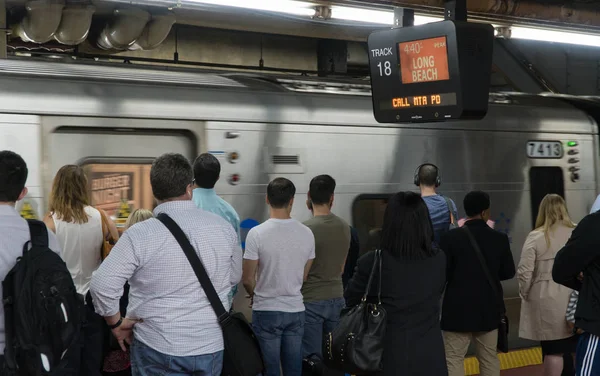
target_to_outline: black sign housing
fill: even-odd
[[[374,116],[379,123],[443,121],[465,119],[481,119],[487,114],[492,59],[494,31],[492,25],[449,20],[418,26],[391,29],[372,33],[369,37],[368,43]]]

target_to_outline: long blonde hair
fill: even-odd
[[[550,228],[556,224],[561,224],[572,229],[575,225],[570,218],[564,199],[560,196],[556,194],[547,194],[542,200],[540,204],[535,226],[536,226],[536,230],[540,230],[544,232],[547,245],[550,246]]]
[[[69,223],[74,222],[80,224],[88,222],[88,216],[84,209],[90,204],[89,194],[87,184],[87,178],[84,171],[81,167],[74,165],[64,165],[57,173],[54,179],[49,200],[49,209],[51,213],[56,214],[58,218]]]
[[[125,229],[127,229],[137,223],[144,221],[148,219],[153,218],[153,213],[150,211],[146,209],[135,209],[129,216],[126,221],[125,225]]]

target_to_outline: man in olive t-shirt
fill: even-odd
[[[344,306],[342,276],[350,244],[351,237],[350,226],[342,219],[331,213],[336,183],[330,175],[321,175],[312,179],[309,189],[307,205],[315,217],[303,223],[313,231],[315,242],[315,257],[307,279],[304,283],[302,289],[305,307],[305,324],[303,342],[303,356],[308,356],[314,354],[321,356],[322,340],[324,334],[333,330],[339,322],[340,313]]]

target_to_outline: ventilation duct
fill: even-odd
[[[116,49],[114,50],[126,50],[139,38],[151,17],[149,13],[140,9],[116,9],[113,13],[114,18],[107,24],[101,33],[97,41],[97,45],[104,50]]]
[[[166,13],[168,14],[153,15],[151,20],[145,27],[141,35],[129,49],[132,50],[150,50],[157,47],[165,40],[176,21],[176,16],[172,13]]]
[[[78,45],[86,39],[92,22],[92,17],[96,9],[94,5],[88,5],[84,6],[68,6],[63,9],[62,14],[62,19],[54,37],[59,43],[67,45]]]
[[[44,0],[28,1],[25,6],[27,13],[23,20],[14,28],[14,34],[18,36],[25,42],[44,43],[50,41],[56,32],[61,22],[62,14],[64,3],[60,2],[52,2]]]

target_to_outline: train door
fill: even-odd
[[[198,144],[196,133],[201,125],[196,122],[183,122],[125,119],[71,118],[45,118],[42,123],[46,131],[44,156],[47,163],[45,173],[46,190],[48,194],[52,179],[60,167],[66,164],[79,164],[86,170],[92,205],[104,209],[121,228],[130,212],[138,208],[153,209],[155,205],[150,186],[150,167],[154,158],[164,153],[171,152],[181,153],[192,161],[197,154]]]
[[[536,227],[535,224],[539,209],[539,206],[543,198],[548,194],[557,194],[564,198],[565,198],[565,189],[563,171],[561,167],[553,166],[541,166],[537,167],[531,167],[529,171],[530,195],[532,229]]]

